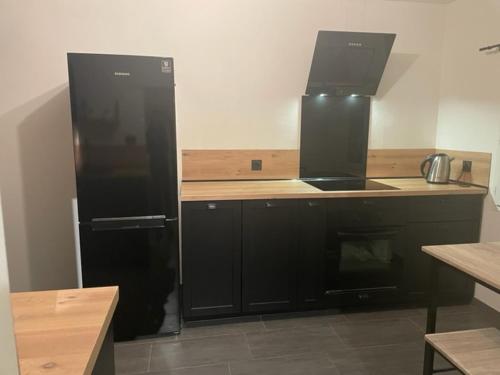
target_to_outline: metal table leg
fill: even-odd
[[[114,349],[113,324],[111,322],[103,342],[101,349],[99,353],[93,370],[92,375],[115,375]]]
[[[437,260],[432,257],[431,260],[430,270],[429,295],[427,314],[426,334],[435,333],[436,329],[437,306],[438,300],[439,264]],[[434,368],[434,350],[432,346],[426,342],[425,345],[425,351],[423,373],[425,375],[429,375],[433,374]]]

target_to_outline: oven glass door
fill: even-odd
[[[398,289],[401,283],[401,278],[403,267],[403,255],[401,229],[396,227],[375,228],[348,230],[338,230],[334,248],[328,250],[327,257],[327,294],[333,294],[354,291],[376,289]]]

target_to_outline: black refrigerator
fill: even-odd
[[[114,319],[114,332],[116,341],[130,340],[140,337],[178,332],[180,328],[178,293],[179,282],[178,192],[173,60],[169,58],[155,57],[68,53],[68,63],[77,193],[81,267],[83,287],[119,285],[119,301]]]

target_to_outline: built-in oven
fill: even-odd
[[[361,227],[357,226],[332,228],[334,233],[331,233],[326,256],[326,288],[325,295],[332,297],[344,297],[357,300],[370,300],[375,297],[386,296],[396,296],[401,290],[403,282],[404,256],[404,226],[375,226],[371,225]]]

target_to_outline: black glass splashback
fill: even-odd
[[[69,71],[79,214],[80,222],[87,222],[93,218],[141,216],[165,214],[168,218],[177,216],[177,177],[173,62],[170,58],[84,54],[68,54]]]
[[[301,123],[300,161],[300,178],[315,177],[365,177],[366,171],[370,109],[370,97],[353,96],[341,97],[316,95],[316,96],[302,96]]]

